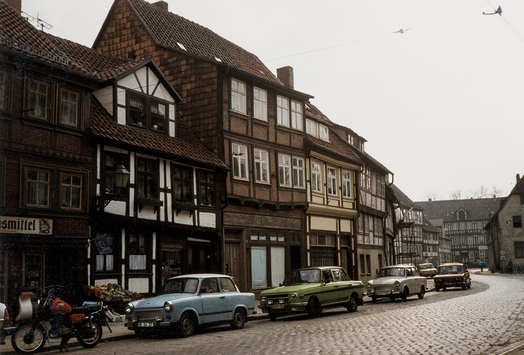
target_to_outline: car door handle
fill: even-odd
[[[225,298],[224,294],[223,296],[218,297],[221,299],[225,299]]]

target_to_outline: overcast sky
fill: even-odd
[[[459,0],[343,0],[329,1],[309,0],[261,1],[239,0],[168,0],[169,10],[208,28],[256,55],[275,73],[277,68],[288,65],[294,67],[295,89],[314,96],[313,103],[333,121],[351,128],[367,140],[365,150],[394,173],[395,184],[414,201],[424,201],[429,195],[441,199],[451,199],[451,194],[460,190],[462,198],[467,198],[483,186],[491,192],[495,186],[505,197],[516,183],[515,175],[524,172],[524,1],[514,0]],[[112,4],[113,0],[22,0],[22,10],[30,16],[38,17],[54,27],[44,31],[88,46],[92,45]],[[503,16],[482,14],[494,12],[500,4]]]

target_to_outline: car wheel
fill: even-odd
[[[346,307],[349,312],[353,312],[357,311],[359,302],[358,295],[356,294],[352,294],[348,303]]]
[[[471,287],[471,281],[467,284],[467,288],[470,289]]]
[[[438,292],[440,291],[440,288],[439,287],[435,287],[435,291]]]
[[[320,305],[319,305],[317,300],[313,297],[309,299],[308,304],[308,313],[309,317],[314,317],[321,313]]]
[[[233,318],[230,322],[231,327],[234,329],[242,329],[246,321],[246,316],[244,310],[239,308],[240,309],[236,309],[234,313]]]
[[[409,295],[409,291],[406,286],[403,291],[400,295],[403,302],[405,302],[407,299],[408,293]]]
[[[467,287],[467,285],[465,282],[462,286],[462,288],[464,291]]]
[[[419,299],[423,299],[425,294],[425,287],[422,285],[420,289],[420,293],[419,291],[418,296]]]
[[[446,287],[443,287],[442,290],[445,291],[446,291]]]
[[[273,313],[269,313],[269,319],[272,321],[276,321],[277,315]]]
[[[192,335],[194,332],[196,327],[196,323],[193,316],[190,313],[186,312],[181,317],[179,323],[179,327],[178,331],[180,336],[184,337],[188,337]]]
[[[377,297],[375,296],[370,297],[372,298],[372,303],[376,303],[377,301]]]

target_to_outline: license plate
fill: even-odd
[[[153,322],[139,322],[138,325],[138,327],[154,327],[155,325],[155,323]]]
[[[381,296],[389,295],[390,293],[386,291],[378,291],[377,290],[376,295]]]
[[[271,305],[270,308],[273,309],[284,309],[285,307],[285,305],[283,304],[273,304],[275,305]]]

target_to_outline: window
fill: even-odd
[[[7,93],[6,84],[6,73],[2,71],[0,71],[0,110],[5,110],[6,108],[6,91]]]
[[[106,194],[110,194],[119,196],[123,197],[127,196],[127,186],[120,188],[115,186],[115,179],[114,174],[118,166],[121,164],[125,166],[130,166],[127,164],[128,160],[127,155],[111,152],[105,152],[105,163],[104,186],[104,190]]]
[[[328,170],[328,193],[332,195],[337,195],[337,184],[336,169],[331,167],[328,167],[327,172]]]
[[[279,154],[278,158],[279,160],[279,182],[280,186],[287,187],[291,187],[291,158],[289,155]]]
[[[292,159],[293,171],[293,186],[296,188],[304,188],[305,186],[304,162],[304,159],[302,158],[293,157]]]
[[[311,178],[312,190],[315,192],[322,192],[322,178],[321,165],[317,163],[312,163],[311,166],[312,171],[311,173],[312,177]]]
[[[201,206],[211,206],[209,207],[215,206],[215,190],[214,175],[212,172],[198,171],[199,187],[199,201]]]
[[[147,259],[146,240],[146,236],[143,234],[131,234],[129,241],[128,249],[129,257],[129,269],[134,271],[147,270]]]
[[[26,175],[25,179],[27,184],[26,188],[27,194],[27,198],[26,202],[27,206],[34,207],[50,207],[50,195],[51,173],[49,170],[34,168],[26,168]]]
[[[524,242],[514,242],[515,256],[515,258],[524,258]]]
[[[95,258],[96,266],[95,267],[96,271],[115,271],[115,258],[114,253],[117,249],[115,246],[115,239],[112,234],[109,233],[104,235],[97,235],[97,237],[105,237],[105,241],[110,250],[106,254],[100,255],[97,250],[96,245],[93,245],[95,250],[93,252],[97,254]]]
[[[219,277],[220,288],[222,292],[236,292],[236,288],[232,280],[228,278],[222,277],[220,279]]]
[[[303,110],[301,102],[296,101],[292,100],[291,103],[291,127],[298,130],[303,130]]]
[[[138,198],[154,199],[158,198],[158,165],[157,161],[153,160],[138,158],[136,168],[137,172],[136,181],[136,189]]]
[[[60,123],[69,126],[78,127],[79,123],[79,94],[76,92],[64,89],[60,89],[60,106],[59,110],[60,114]]]
[[[180,202],[193,203],[193,169],[187,167],[177,166],[173,166],[173,190],[174,198],[176,202]]]
[[[232,145],[232,166],[233,176],[235,179],[248,180],[248,163],[247,146],[234,143]]]
[[[259,183],[269,183],[269,159],[267,151],[255,148],[254,150],[255,172],[255,181]]]
[[[512,217],[513,221],[513,227],[516,228],[521,228],[522,226],[522,216],[514,216]]]
[[[308,134],[316,137],[317,135],[317,122],[314,121],[309,119],[306,119],[306,133]]]
[[[280,125],[284,126],[289,127],[289,99],[278,95],[277,98],[277,124]]]
[[[327,126],[320,124],[319,125],[319,138],[326,141],[329,141],[329,130]]]
[[[342,170],[342,191],[343,197],[351,198],[352,196],[352,191],[351,176],[351,172],[346,170]]]
[[[28,106],[30,116],[47,120],[49,119],[49,106],[48,108],[49,85],[43,82],[32,79],[30,79],[29,88],[29,108]]]
[[[128,124],[156,131],[164,131],[168,114],[168,109],[167,105],[151,98],[131,93],[128,93],[128,116],[127,118]]]
[[[251,264],[252,282],[251,284],[252,288],[260,288],[267,287],[268,282],[267,277],[267,251],[266,247],[254,246],[251,249]]]
[[[256,87],[254,87],[254,105],[253,114],[254,118],[260,119],[266,121],[267,121],[267,91]]]
[[[61,173],[61,208],[63,209],[80,210],[82,201],[82,176],[78,174]]]
[[[231,109],[238,112],[246,114],[246,83],[242,82],[232,78],[231,85]]]

